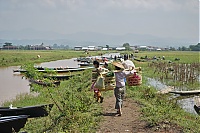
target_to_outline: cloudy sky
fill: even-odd
[[[139,34],[147,34],[160,37],[186,38],[199,40],[199,0],[0,0],[0,31],[10,30],[11,31],[16,31],[26,29],[31,29],[43,31],[51,31],[63,34],[70,34],[80,32],[94,32],[112,35],[121,35],[130,33]]]

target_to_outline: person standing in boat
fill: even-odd
[[[115,67],[115,71],[114,72],[115,74],[116,86],[114,90],[114,94],[116,99],[115,108],[116,110],[117,108],[117,116],[121,116],[122,114],[122,106],[125,93],[125,83],[124,78],[129,75],[133,74],[135,71],[134,69],[130,71],[126,71],[124,67],[121,62],[114,62],[112,63]]]

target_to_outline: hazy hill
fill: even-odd
[[[86,46],[90,45],[103,46],[107,45],[107,44],[111,46],[122,46],[122,44],[127,42],[131,45],[149,45],[163,47],[168,47],[172,46],[175,47],[188,46],[193,44],[197,44],[199,42],[195,42],[195,40],[184,39],[166,38],[162,38],[150,35],[142,34],[144,35],[135,34],[131,33],[123,35],[111,35],[93,32],[80,32],[72,34],[60,34],[55,32],[49,31],[39,31],[31,29],[24,29],[26,30],[14,31],[0,31],[0,45],[1,45],[6,42],[11,42],[15,45],[41,44],[42,42],[46,45],[52,45],[56,43],[56,44],[61,45],[68,45],[72,47],[76,45]]]

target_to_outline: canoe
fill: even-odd
[[[198,115],[199,114],[200,116],[200,97],[198,96],[196,96],[194,97],[194,101],[195,105],[194,103],[194,108]]]
[[[51,85],[59,86],[60,85],[60,81],[53,81],[52,83],[48,83],[41,80],[37,80],[32,79],[28,80],[32,83],[33,83],[44,86],[53,86]]]
[[[194,108],[197,114],[200,115],[200,106],[194,105]]]
[[[82,71],[93,68],[94,67],[88,67],[84,68],[71,68],[67,69],[55,70],[38,70],[36,71],[46,73],[50,71],[51,71],[59,73],[71,72]],[[16,69],[18,70],[13,70],[13,72],[22,72],[20,73],[28,72],[26,70],[20,69]]]
[[[28,118],[41,117],[47,116],[49,112],[49,110],[50,112],[54,104],[46,104],[44,105],[29,106],[23,107],[11,107],[13,108],[7,107],[0,107],[0,116],[11,116],[24,115],[28,115]]]
[[[193,90],[189,91],[169,91],[169,93],[179,94],[182,95],[191,95],[200,94],[200,90]]]
[[[56,80],[67,80],[71,78],[72,77],[76,76],[77,75],[81,75],[79,74],[76,74],[72,75],[45,75],[44,78],[50,78]]]
[[[12,133],[14,129],[14,132],[19,132],[21,128],[23,128],[26,123],[28,116],[29,115],[20,115],[18,116],[14,116],[0,117],[0,132],[3,133]]]

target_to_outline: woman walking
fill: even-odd
[[[135,71],[136,70],[126,71],[125,72],[124,67],[121,62],[115,62],[111,63],[115,66],[115,69],[114,74],[115,72],[116,88],[114,90],[114,94],[116,99],[115,108],[116,110],[117,108],[117,116],[121,116],[122,114],[122,109],[123,101],[125,93],[125,83],[124,78],[129,75],[133,74]]]

